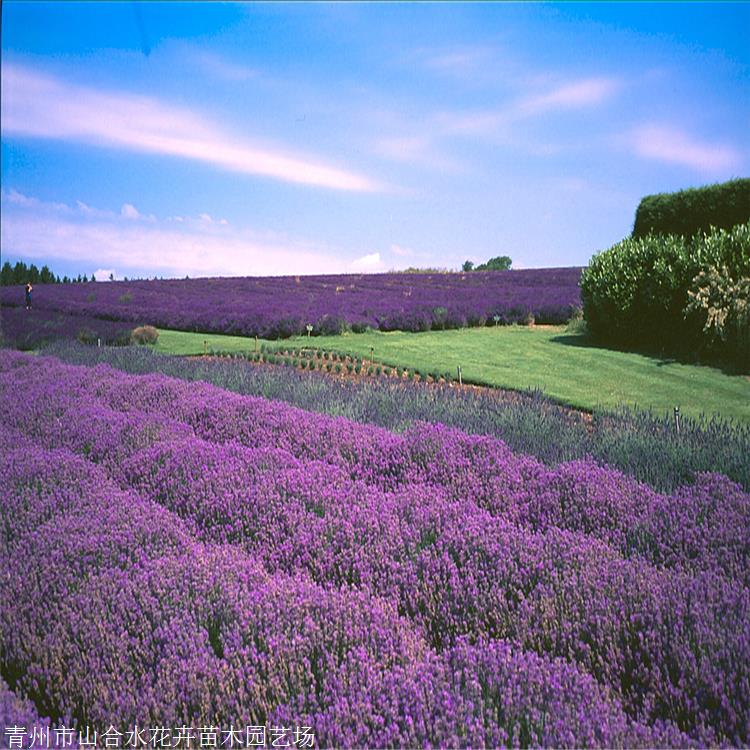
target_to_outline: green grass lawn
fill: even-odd
[[[255,339],[245,337],[216,334],[195,333],[163,329],[159,329],[159,337],[154,347],[155,351],[171,354],[182,355],[198,355],[215,351],[240,353],[255,350]]]
[[[678,363],[637,354],[589,346],[584,336],[566,332],[564,327],[521,327],[511,326],[416,333],[380,332],[311,338],[301,337],[279,342],[264,342],[267,346],[300,348],[306,346],[349,353],[369,359],[372,347],[376,362],[428,372],[455,372],[459,364],[466,381],[513,389],[540,388],[549,396],[572,406],[588,410],[600,407],[610,409],[622,404],[647,409],[662,414],[678,405],[683,415],[717,414],[750,424],[750,380],[747,376],[729,375],[716,368]],[[255,340],[239,337],[186,333],[162,330],[156,348],[161,351],[178,354],[202,354],[206,340],[208,350],[241,352],[255,349]]]

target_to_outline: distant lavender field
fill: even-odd
[[[65,340],[66,341],[77,340],[83,343],[96,343],[98,338],[104,345],[120,345],[129,343],[133,325],[127,322],[106,320],[88,315],[73,315],[52,309],[34,309],[28,310],[23,307],[6,307],[0,308],[0,344],[7,344],[20,349],[32,349],[53,341]]]
[[[314,325],[314,333],[333,334],[349,327],[356,331],[370,327],[388,330],[416,331],[493,324],[496,315],[501,323],[523,322],[532,314],[537,323],[564,323],[580,303],[580,267],[510,271],[438,274],[389,274],[322,276],[254,277],[118,282],[36,286],[33,303],[37,308],[186,330],[279,338],[304,333],[308,324]],[[21,287],[0,288],[0,305],[22,305],[24,297]]]

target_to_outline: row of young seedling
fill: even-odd
[[[313,349],[278,349],[266,348],[264,344],[259,351],[252,351],[242,355],[232,355],[246,358],[250,362],[271,364],[312,371],[316,370],[337,375],[380,377],[380,376],[436,382],[447,382],[457,379],[452,373],[433,370],[427,371],[414,368],[397,367],[377,362],[372,359],[356,357],[348,353]]]

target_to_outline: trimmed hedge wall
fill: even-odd
[[[734,226],[750,221],[750,179],[744,178],[704,187],[684,190],[678,192],[657,194],[644,197],[638,205],[632,237],[642,237],[650,234],[694,236],[699,233],[708,232],[711,228],[730,229]]]
[[[626,239],[593,257],[582,275],[581,286],[584,314],[591,334],[601,342],[679,353],[713,353],[745,367],[744,336],[743,319],[730,329],[725,339],[719,340],[706,329],[707,311],[687,309],[691,299],[688,292],[697,290],[697,277],[701,272],[714,268],[727,279],[738,281],[750,277],[750,221],[729,231],[722,229],[688,238],[672,235],[652,235]]]

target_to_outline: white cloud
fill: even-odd
[[[118,278],[113,268],[104,269],[100,268],[93,272],[93,276],[95,277],[97,281],[109,281],[111,275],[115,280]]]
[[[409,257],[414,255],[414,251],[412,249],[403,247],[397,244],[392,244],[390,248],[392,253],[400,257]]]
[[[524,97],[511,102],[505,107],[489,110],[470,112],[451,112],[443,113],[438,116],[438,124],[446,134],[467,135],[489,135],[504,127],[525,119],[546,113],[563,110],[585,108],[599,104],[612,97],[622,84],[619,80],[613,78],[598,77],[566,82],[544,92]]]
[[[205,162],[224,170],[263,176],[287,182],[347,191],[375,191],[383,188],[377,182],[355,172],[331,166],[311,157],[292,154],[280,147],[259,147],[231,134],[201,115],[185,108],[169,105],[153,98],[115,91],[102,91],[77,85],[13,64],[3,64],[2,69],[2,117],[4,138],[13,135],[90,143],[97,146],[168,155]]]
[[[545,93],[529,97],[520,101],[517,106],[518,115],[532,115],[558,109],[586,107],[598,104],[610,97],[619,89],[621,84],[617,79],[599,77],[575,81],[563,84]]]
[[[13,189],[9,191],[3,189],[1,193],[3,200],[20,207],[27,208],[34,208],[42,206],[42,201],[34,197],[27,196]],[[46,206],[58,211],[70,212],[71,210],[68,205],[61,203],[47,203]]]
[[[481,71],[489,66],[494,56],[494,52],[491,48],[483,47],[464,47],[447,51],[429,53],[423,59],[423,63],[427,68],[441,72],[461,77]]]
[[[121,209],[121,216],[125,218],[135,220],[140,218],[140,214],[136,208],[132,204],[124,203]]]
[[[466,167],[458,161],[439,151],[430,137],[423,135],[398,135],[398,136],[378,138],[374,143],[373,152],[379,155],[393,161],[416,165],[442,171],[446,171],[454,173],[466,171]]]
[[[643,158],[685,166],[710,175],[725,173],[728,175],[736,170],[740,170],[743,164],[743,156],[738,150],[727,144],[701,141],[678,128],[660,124],[647,124],[633,130],[625,139],[634,153]]]
[[[78,200],[76,202],[76,208],[78,213],[84,216],[92,218],[96,217],[101,218],[111,218],[115,215],[112,212],[94,208],[82,201]]]
[[[61,259],[100,266],[95,274],[103,280],[115,269],[127,274],[131,270],[169,276],[262,275],[279,275],[293,273],[339,273],[353,269],[341,253],[302,239],[238,229],[227,223],[217,222],[207,223],[198,218],[178,222],[135,221],[125,216],[93,209],[94,216],[83,211],[75,212],[66,207],[3,191],[3,210],[0,225],[0,241],[4,251],[28,258]],[[361,270],[377,270],[379,254],[354,261],[362,264]]]
[[[410,162],[417,161],[423,161],[427,159],[430,146],[430,141],[428,137],[422,135],[418,136],[406,136],[386,137],[378,139],[376,143],[376,149],[378,153],[388,158],[398,161]]]
[[[381,270],[384,268],[379,251],[374,253],[368,254],[354,260],[350,263],[351,270],[364,272],[371,271]]]
[[[207,72],[213,76],[221,79],[235,83],[240,83],[258,77],[258,71],[252,68],[231,61],[227,59],[206,51],[197,51],[193,53],[195,61]]]

